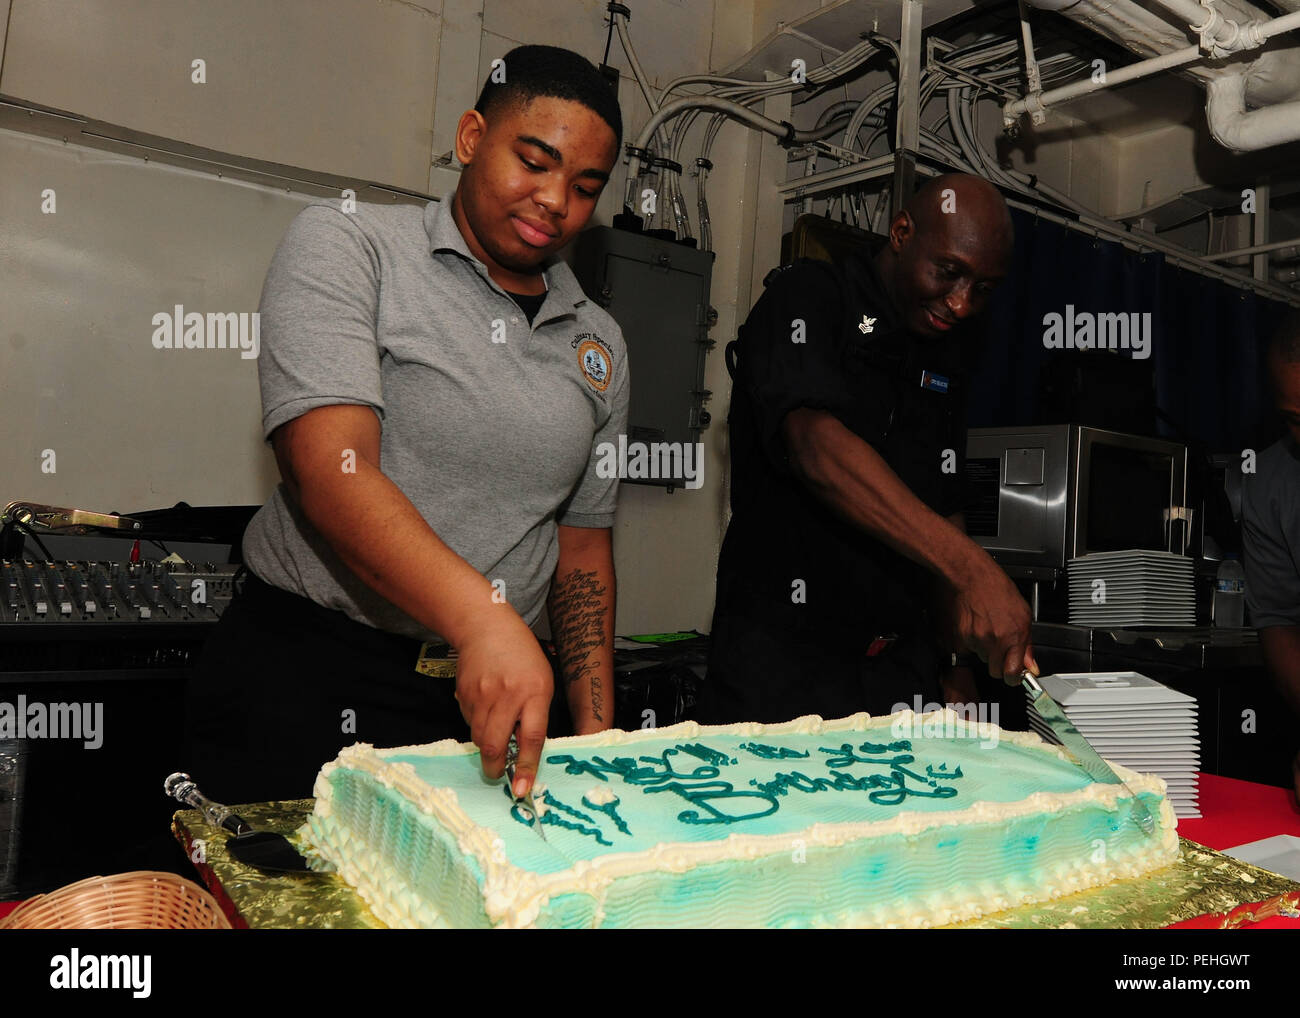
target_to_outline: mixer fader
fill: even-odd
[[[184,562],[57,561],[10,560],[0,560],[0,623],[90,624],[215,622],[233,595],[233,580],[238,564],[196,564]]]

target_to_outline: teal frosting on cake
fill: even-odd
[[[309,836],[393,925],[923,925],[959,919],[1076,890],[1164,865],[1177,855],[1173,817],[1158,779],[1131,777],[1158,821],[1157,836],[1148,838],[1130,819],[1122,786],[1096,784],[1063,754],[1032,736],[945,720],[934,735],[909,713],[889,719],[804,720],[780,726],[676,727],[658,732],[620,733],[550,741],[544,750],[535,795],[544,841],[533,828],[534,819],[508,795],[503,782],[485,780],[475,748],[447,743],[387,750],[353,747],[322,771]]]
[[[886,820],[904,812],[956,812],[978,802],[1015,802],[1037,792],[1074,792],[1091,783],[1084,771],[1059,758],[1045,759],[1041,751],[999,741],[995,747],[978,739],[873,741],[834,734],[781,737],[779,748],[801,756],[791,759],[765,759],[743,751],[748,736],[710,736],[706,740],[664,739],[629,747],[633,750],[544,752],[538,778],[545,790],[539,798],[545,842],[532,831],[523,809],[513,808],[503,782],[484,779],[477,754],[450,756],[382,754],[389,763],[409,764],[423,783],[456,791],[460,806],[474,823],[498,830],[511,864],[542,874],[568,869],[575,860],[648,849],[661,843],[717,841],[733,833],[772,835],[800,831],[817,824]],[[582,800],[592,788],[606,786],[619,800],[618,810],[630,832],[619,832],[612,819],[582,808]],[[688,749],[701,744],[714,754],[710,763]]]

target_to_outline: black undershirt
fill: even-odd
[[[544,303],[547,294],[547,290],[538,295],[524,295],[506,291],[525,314],[530,326]]]

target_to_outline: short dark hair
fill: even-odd
[[[1278,364],[1300,364],[1300,308],[1293,307],[1284,315],[1271,335],[1267,348],[1269,358],[1275,358]]]
[[[505,82],[493,82],[490,74],[473,108],[486,118],[499,109],[525,105],[537,97],[550,97],[577,102],[591,109],[609,125],[616,137],[616,149],[622,144],[622,119],[615,91],[595,66],[579,54],[560,47],[529,45],[512,49],[504,56]]]

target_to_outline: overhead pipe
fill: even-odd
[[[1212,57],[1220,58],[1244,49],[1258,48],[1266,39],[1256,34],[1261,20],[1255,17],[1243,23],[1224,17],[1217,7],[1210,3],[1200,3],[1195,0],[1153,0],[1157,5],[1175,15],[1199,36],[1202,48]]]
[[[1004,107],[1004,124],[1010,126],[1021,114],[1028,113],[1032,115],[1044,113],[1048,106],[1056,105],[1085,95],[1104,90],[1193,62],[1202,56],[1199,47],[1193,45],[1136,63],[1105,74],[1103,80],[1099,82],[1090,77],[1042,93],[1030,95],[1018,100],[1010,100]]]
[[[1234,151],[1253,151],[1287,143],[1300,139],[1300,98],[1251,111],[1247,111],[1247,74],[1208,82],[1206,111],[1210,132],[1217,142]]]
[[[1300,257],[1300,237],[1220,252],[1205,256],[1208,261],[1229,261],[1257,254],[1275,252],[1278,260],[1287,260],[1291,258]]]
[[[1278,0],[1293,12],[1275,19],[1245,0],[1153,0],[1161,7],[1189,24],[1181,32],[1130,0],[1027,0],[1034,8],[1058,12],[1150,59],[1106,74],[1104,84],[1088,79],[1042,93],[1032,93],[1004,105],[1004,125],[1010,128],[1021,114],[1028,113],[1040,120],[1046,107],[1165,70],[1176,69],[1207,84],[1207,120],[1215,140],[1235,151],[1251,151],[1300,139],[1300,46],[1268,46],[1247,66],[1206,64],[1242,50],[1264,48],[1269,40],[1300,27],[1300,0]],[[1198,46],[1185,45],[1188,30],[1202,37]]]

